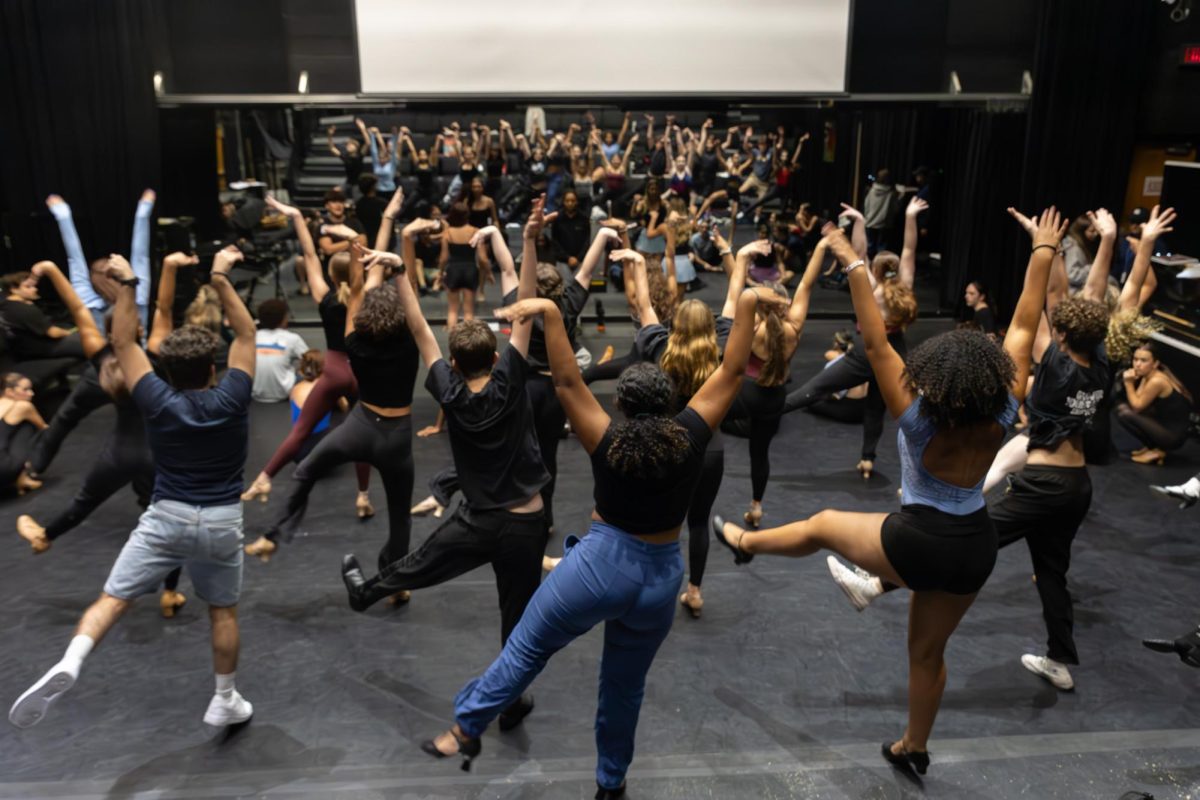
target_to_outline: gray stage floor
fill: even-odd
[[[634,800],[657,798],[824,798],[841,800],[1054,798],[1094,800],[1137,789],[1162,799],[1196,797],[1200,787],[1200,672],[1140,647],[1143,635],[1176,634],[1198,620],[1194,591],[1200,515],[1152,498],[1145,484],[1181,481],[1200,467],[1200,449],[1194,442],[1162,468],[1120,462],[1091,470],[1096,489],[1091,513],[1077,540],[1071,576],[1081,660],[1074,693],[1059,693],[1019,665],[1022,652],[1040,652],[1044,631],[1027,552],[1019,545],[1003,552],[992,578],[948,647],[948,688],[930,747],[934,761],[922,787],[894,772],[879,756],[879,743],[901,735],[906,715],[905,600],[898,592],[858,615],[831,582],[823,558],[761,559],[740,568],[715,544],[711,550],[702,619],[681,613],[650,674],[627,796]],[[233,736],[217,735],[200,721],[212,689],[206,613],[193,597],[176,620],[162,621],[151,598],[138,604],[91,657],[79,682],[42,725],[24,732],[0,723],[0,798],[589,798],[594,790],[593,720],[601,633],[595,630],[557,655],[533,686],[538,709],[514,733],[489,732],[473,773],[423,755],[418,744],[451,720],[453,696],[498,653],[498,615],[491,571],[485,568],[443,586],[415,593],[410,606],[356,614],[347,607],[338,569],[343,552],[372,557],[384,538],[385,520],[354,521],[352,472],[348,467],[318,488],[304,534],[267,564],[246,562],[240,690],[257,706],[254,721]],[[111,410],[99,411],[70,439],[43,491],[2,502],[7,535],[0,543],[0,700],[9,703],[60,656],[80,612],[95,596],[138,511],[130,493],[119,494],[45,555],[33,557],[11,527],[17,513],[44,516],[68,500],[112,421]],[[800,414],[787,417],[773,446],[766,524],[804,517],[824,507],[883,511],[895,508],[898,472],[893,423],[888,423],[875,478],[864,483],[854,470],[861,430]],[[590,507],[590,469],[576,441],[562,443],[557,511],[561,533],[583,532]],[[750,492],[746,442],[730,438],[717,509],[739,513]],[[254,407],[249,479],[288,428],[287,409],[281,405]],[[793,365],[801,379],[813,371],[836,323],[813,321]],[[450,458],[446,439],[416,439],[417,491]],[[247,506],[247,536],[257,535],[288,489],[286,469],[269,504]],[[586,341],[594,351],[628,342],[629,327],[613,325],[603,337],[587,325]],[[434,403],[419,390],[415,422],[432,422]],[[914,341],[947,325],[925,320],[912,329]],[[427,517],[414,523],[415,543],[437,524]],[[614,384],[594,386],[607,404]]]

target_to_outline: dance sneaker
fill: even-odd
[[[875,599],[883,593],[882,581],[859,567],[852,570],[841,563],[836,557],[831,555],[827,559],[828,566],[833,578],[857,611],[861,612]]]
[[[1184,509],[1193,506],[1200,498],[1200,492],[1194,484],[1194,479],[1184,484],[1176,486],[1165,486],[1151,485],[1150,489],[1157,494],[1179,501],[1179,508]]]
[[[1057,688],[1064,691],[1073,690],[1074,686],[1073,680],[1067,666],[1046,657],[1026,654],[1021,657],[1021,664],[1030,671],[1046,679]]]
[[[250,720],[253,714],[253,706],[234,689],[227,696],[220,693],[215,693],[203,718],[204,723],[216,727],[220,727],[242,723]]]
[[[10,710],[9,718],[11,723],[20,728],[29,728],[41,721],[50,707],[58,698],[72,687],[78,676],[79,666],[72,667],[68,661],[61,661],[52,668],[36,683],[17,699]]]

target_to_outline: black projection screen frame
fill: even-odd
[[[359,98],[402,103],[409,101],[425,103],[473,101],[491,103],[510,103],[531,104],[540,101],[554,101],[561,104],[606,102],[613,103],[624,100],[645,101],[655,99],[686,99],[713,102],[724,102],[751,99],[761,102],[772,101],[786,102],[790,100],[848,97],[852,62],[853,22],[857,0],[846,0],[845,52],[843,58],[842,87],[841,91],[801,91],[791,92],[740,90],[735,93],[707,91],[654,91],[590,92],[550,91],[505,93],[489,92],[370,92],[363,90],[362,51],[359,39],[358,0],[351,0],[350,7],[355,61],[358,67]]]

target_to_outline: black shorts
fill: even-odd
[[[889,514],[882,526],[882,547],[889,561],[909,589],[916,591],[942,591],[954,594],[967,595],[978,592],[985,584],[995,565],[998,547],[997,536],[986,507],[967,515],[953,515],[925,505],[904,505],[900,512]]]
[[[476,290],[479,282],[479,269],[474,263],[451,263],[446,266],[443,278],[444,287],[448,290]]]

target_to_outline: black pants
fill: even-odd
[[[886,407],[863,346],[859,344],[850,350],[843,358],[817,374],[798,389],[788,394],[784,407],[784,413],[806,408],[823,401],[836,392],[849,389],[868,382],[868,393],[863,402],[863,435],[861,459],[876,461],[876,450],[883,431]],[[906,342],[903,332],[888,333],[888,341],[902,358],[907,354]]]
[[[710,514],[722,481],[724,468],[724,446],[717,449],[709,449],[705,454],[701,476],[693,495],[687,518],[689,538],[688,545],[689,571],[688,583],[700,587],[705,571],[710,539]]]
[[[75,358],[81,360],[85,358],[80,334],[76,332],[65,337],[56,339],[48,337],[40,339],[23,341],[15,350],[18,361],[24,360],[58,358]]]
[[[865,398],[852,399],[848,398],[837,399],[830,397],[806,407],[808,411],[813,414],[844,423],[859,424],[863,423],[865,415]]]
[[[582,372],[582,377],[586,385],[598,380],[614,380],[620,377],[621,373],[627,368],[642,361],[634,346],[626,355],[614,358],[603,364],[594,363]]]
[[[551,377],[537,373],[531,372],[527,378],[526,387],[532,407],[535,423],[536,433],[543,462],[550,476],[550,480],[541,490],[544,506],[545,523],[548,528],[554,526],[553,505],[553,497],[556,484],[557,468],[557,451],[566,421],[565,413],[557,397]]]
[[[1169,428],[1156,418],[1143,413],[1136,412],[1128,404],[1120,404],[1116,411],[1118,423],[1144,445],[1151,448],[1167,451],[1178,449],[1187,442],[1187,418],[1182,420],[1183,426],[1176,425],[1174,430]]]
[[[97,371],[93,365],[88,365],[83,371],[77,384],[53,416],[46,429],[39,433],[33,447],[30,459],[33,474],[38,475],[48,469],[66,437],[85,418],[97,409],[112,402],[112,398],[100,387]]]
[[[749,420],[749,450],[751,465],[752,499],[761,503],[770,474],[769,447],[779,427],[786,397],[785,386],[762,387],[751,378],[744,378],[740,389],[725,419],[737,427],[742,420]]]
[[[388,507],[389,539],[379,552],[379,569],[408,553],[411,533],[411,498],[414,480],[411,416],[381,417],[359,403],[354,407],[340,426],[330,431],[293,472],[294,486],[282,514],[265,536],[272,541],[278,541],[281,534],[288,540],[294,535],[306,512],[308,497],[317,481],[336,467],[344,463],[363,462],[375,467],[382,479]]]
[[[368,602],[374,602],[402,590],[415,590],[443,583],[487,563],[491,563],[495,576],[501,614],[501,638],[503,644],[519,621],[530,599],[540,584],[542,559],[547,537],[545,522],[540,512],[518,514],[503,510],[474,511],[461,502],[452,515],[441,524],[422,545],[406,555],[383,566],[378,575],[367,582],[364,591]]]
[[[1003,548],[1021,539],[1025,540],[1030,553],[1048,635],[1047,657],[1066,664],[1079,664],[1073,634],[1073,601],[1066,585],[1073,540],[1090,506],[1092,487],[1086,467],[1060,467],[1032,465],[1013,476],[1009,491],[988,510],[998,535],[999,547]]]
[[[112,434],[84,479],[83,484],[67,508],[63,509],[45,525],[45,536],[52,541],[77,526],[101,504],[123,487],[131,484],[140,506],[145,507],[150,503],[154,480],[154,463],[143,433],[136,431],[130,432],[119,429]],[[140,415],[136,423],[142,425]]]

